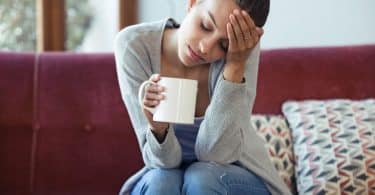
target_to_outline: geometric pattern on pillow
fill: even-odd
[[[375,194],[375,99],[357,100],[336,99],[338,100],[330,100],[288,101],[283,104],[282,109],[292,131],[294,152],[296,160],[296,172],[297,188],[299,193],[304,194]]]
[[[266,148],[268,152],[269,158],[276,168],[279,174],[286,184],[290,189],[293,194],[296,194],[296,185],[294,173],[294,167],[295,163],[292,144],[291,132],[284,117],[275,115],[264,115],[256,114],[251,116],[251,121],[254,128],[259,136],[265,140],[266,144]]]

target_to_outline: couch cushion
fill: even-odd
[[[294,151],[296,158],[296,163],[297,183],[298,191],[303,194],[375,194],[375,99],[359,100],[341,100],[333,100],[319,101],[315,100],[297,101],[289,101],[283,104],[283,111],[291,127],[294,143]]]
[[[252,115],[251,121],[256,130],[258,135],[263,138],[266,143],[266,147],[270,158],[273,163],[284,181],[290,189],[295,195],[296,192],[294,172],[294,166],[295,162],[294,157],[292,146],[291,132],[288,126],[284,117],[277,115],[261,115]]]

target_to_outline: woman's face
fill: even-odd
[[[189,9],[188,15],[186,16],[179,29],[178,38],[178,57],[185,66],[191,66],[213,62],[220,59],[225,58],[228,45],[228,39],[226,26],[229,21],[229,16],[235,8],[240,10],[240,7],[236,4],[234,0],[204,0],[200,2],[196,2],[192,0],[188,0],[192,5]]]

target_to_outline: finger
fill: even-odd
[[[154,82],[158,82],[160,79],[160,74],[153,74],[150,78],[150,80]]]
[[[155,100],[160,101],[164,99],[164,95],[155,93],[148,93],[145,95],[145,99],[151,101]]]
[[[260,39],[263,34],[264,33],[263,28],[256,27],[254,35],[255,34],[256,34],[256,38],[257,38],[254,43],[254,45],[258,43]]]
[[[264,33],[264,32],[263,28],[257,27],[256,26],[256,30],[259,36],[261,37]]]
[[[166,90],[164,89],[166,88],[160,85],[157,85],[157,84],[161,79],[161,78],[160,74],[153,74],[150,78],[149,80],[153,82],[154,83],[156,83],[151,85],[156,85],[158,86],[158,90],[162,91]]]
[[[241,30],[242,31],[242,35],[243,41],[246,41],[250,39],[251,37],[250,33],[250,29],[245,19],[246,16],[242,15],[244,14],[241,14],[239,10],[235,10],[234,12],[236,16],[238,22]]]
[[[242,15],[244,16],[245,22],[246,22],[248,26],[250,31],[255,29],[256,27],[256,26],[253,20],[250,16],[246,11],[242,10]]]
[[[252,31],[251,35],[253,40],[253,42],[252,42],[250,47],[252,47],[259,41],[260,37],[260,36],[257,31],[256,28]]]
[[[229,43],[228,47],[228,51],[233,51],[235,47],[236,48],[238,47],[235,36],[235,32],[234,31],[231,23],[227,23],[227,31]]]
[[[160,85],[156,84],[151,84],[147,86],[146,87],[146,92],[157,93],[163,92],[164,91],[164,87]]]
[[[144,107],[145,106],[150,107],[154,107],[158,105],[159,105],[159,101],[155,100],[145,100],[147,99],[143,100]]]
[[[243,38],[242,32],[239,25],[237,20],[233,14],[231,14],[230,17],[230,22],[231,22],[235,37],[236,41],[237,44],[239,49],[245,48],[244,47],[244,42],[242,36]]]
[[[249,31],[252,41],[247,42],[247,47],[250,48],[254,46],[258,41],[260,36],[257,31],[256,28],[257,28],[254,22],[250,16],[247,12],[243,10],[242,13],[243,17],[244,15],[245,20],[248,25],[250,30]]]

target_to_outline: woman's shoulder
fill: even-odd
[[[157,22],[143,23],[129,26],[121,30],[116,36],[114,43],[114,53],[116,57],[118,66],[124,66],[133,72],[141,72],[146,70],[150,73],[153,65],[158,64],[152,62],[160,61],[157,55],[157,50],[160,50],[162,33],[165,21],[155,21]]]
[[[115,42],[118,43],[118,42],[125,43],[123,42],[130,43],[138,42],[152,43],[153,40],[158,38],[162,32],[163,28],[164,20],[159,21],[142,23],[137,24],[128,26],[123,29],[116,35]]]

